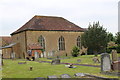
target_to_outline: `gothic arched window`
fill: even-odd
[[[77,38],[77,47],[81,48],[81,39],[79,35]]]
[[[62,35],[59,39],[58,44],[59,42],[59,50],[65,50],[65,40],[63,36]]]
[[[39,40],[40,46],[44,48],[45,50],[45,41],[43,36],[41,35],[39,38]]]

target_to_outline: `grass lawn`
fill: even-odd
[[[92,59],[94,58],[94,55],[84,55],[82,56],[76,57],[72,57],[72,60],[71,58],[69,59],[62,59],[61,62],[72,63],[87,64],[94,65],[100,65],[100,63],[94,63]],[[82,62],[77,62],[78,59],[82,60],[80,61]],[[98,56],[98,57],[100,61],[100,56]]]
[[[64,63],[74,63],[83,64],[96,65],[100,65],[100,63],[94,63],[92,59],[94,58],[94,55],[82,55],[84,56],[72,57],[73,56],[69,56],[68,55],[69,59],[61,59],[61,62]],[[45,58],[41,58],[38,60],[45,61],[52,61],[52,60]],[[99,54],[98,56],[99,62],[101,60],[101,56]],[[82,62],[77,62],[78,59],[82,60],[80,61]],[[120,57],[120,53],[119,52],[118,57]],[[110,55],[112,58],[111,54]],[[62,58],[64,58],[63,56]]]
[[[27,64],[18,64],[18,62],[22,61],[20,60],[5,60],[4,58],[4,64],[2,72],[2,77],[5,78],[32,78],[41,77],[45,77],[45,78],[50,75],[55,75],[59,77],[62,74],[68,74],[72,76],[72,78],[74,74],[77,73],[87,73],[99,76],[107,77],[112,78],[117,78],[117,76],[112,76],[104,75],[100,74],[100,68],[93,67],[77,66],[77,68],[70,68],[64,67],[66,66],[62,64],[58,65],[52,65],[49,63],[42,63],[31,61],[27,61]],[[33,71],[29,71],[29,67],[31,66],[33,67]]]
[[[70,58],[66,59],[61,59],[61,62],[64,63],[72,63],[85,64],[96,65],[100,65],[100,63],[94,63],[92,59],[94,58],[94,55],[85,55],[76,57],[68,56]],[[45,58],[41,58],[38,60],[45,61],[52,61],[52,60]],[[78,59],[82,60],[80,61],[82,62],[77,62]],[[100,59],[100,55],[98,55],[99,61]],[[64,58],[63,56],[62,58]]]

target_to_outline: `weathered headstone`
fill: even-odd
[[[32,65],[31,67],[30,65],[29,70],[32,71],[33,69]]]
[[[92,59],[94,63],[100,63],[99,58],[97,57],[95,57]]]
[[[86,75],[83,73],[77,73],[73,75],[76,77],[82,77]]]
[[[118,61],[117,51],[116,50],[112,50],[111,54],[112,52],[112,62],[117,61]]]
[[[56,64],[60,64],[60,59],[55,59],[54,60],[53,59],[51,63],[52,65]]]
[[[39,56],[38,52],[33,53],[35,54],[35,59],[38,59],[39,57]]]
[[[18,62],[18,64],[27,64],[27,62]]]
[[[77,59],[77,62],[81,62],[81,59]]]
[[[72,77],[68,74],[63,74],[59,77],[64,78],[70,78]]]
[[[120,61],[114,61],[113,64],[113,70],[115,71],[119,71],[120,73]]]
[[[47,80],[58,80],[57,76],[53,75],[51,76],[47,76]]]
[[[110,55],[106,53],[102,53],[101,56],[101,71],[104,72],[112,70],[111,69],[111,64]]]

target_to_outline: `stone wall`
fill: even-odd
[[[12,35],[12,36],[13,43],[19,43],[20,49],[21,51],[20,52],[21,56],[24,56],[25,54],[25,57],[28,56],[26,52],[26,48],[28,50],[27,46],[26,45],[38,43],[38,39],[40,36],[41,35],[44,37],[45,41],[45,52],[47,57],[47,54],[52,52],[53,51],[57,54],[56,56],[66,55],[67,52],[67,55],[72,55],[70,54],[73,47],[77,45],[77,41],[76,41],[78,36],[82,36],[80,35],[84,32],[76,32],[60,31],[25,31],[20,33]],[[58,48],[58,41],[59,37],[60,37],[63,36],[65,40],[65,51],[59,51]]]
[[[78,41],[76,41],[78,36],[82,36],[80,35],[84,32],[74,32],[60,31],[27,31],[27,43],[28,45],[32,43],[38,43],[38,39],[40,36],[41,35],[44,37],[45,41],[45,51],[47,54],[52,52],[53,51],[58,54],[58,56],[62,55],[66,55],[67,52],[68,55],[72,55],[70,54],[73,47],[76,46],[77,42]],[[65,40],[65,51],[59,51],[58,48],[58,41],[59,37],[60,37],[63,36]]]
[[[12,35],[12,43],[16,43],[20,45],[16,45],[14,48],[14,51],[18,53],[16,53],[17,55],[15,56],[19,57],[18,56],[22,58],[25,56],[26,57],[27,56],[26,51],[26,45],[25,34],[26,32],[25,31],[17,34]],[[20,51],[20,56],[18,55],[19,53]],[[18,51],[17,52],[17,50],[18,50]]]
[[[3,58],[8,59],[10,59],[11,58],[12,48],[4,48],[3,50],[2,48]]]

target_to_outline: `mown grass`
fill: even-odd
[[[84,55],[82,56],[75,57],[69,56],[68,55],[68,59],[61,59],[61,62],[64,63],[72,63],[83,64],[96,65],[100,65],[100,63],[96,63],[92,60],[94,57],[94,55]],[[52,60],[45,58],[41,58],[38,60],[45,61],[52,61]],[[98,58],[100,62],[100,55],[98,55]],[[76,60],[80,59],[82,61],[79,62]],[[64,57],[59,57],[62,58],[66,58]]]
[[[96,63],[93,61],[94,55],[85,55],[76,57],[68,56],[68,59],[61,59],[61,62],[64,63],[75,63],[82,64],[95,65],[100,65],[100,63]],[[38,60],[45,61],[52,61],[52,59],[42,58],[41,58]],[[98,57],[99,61],[101,61],[101,56],[99,54]],[[59,58],[65,58],[67,56],[62,56]],[[79,62],[77,62],[78,59],[82,60]],[[118,53],[118,57],[120,57],[120,53]],[[111,59],[112,59],[111,53],[110,55]]]
[[[72,63],[87,64],[92,65],[100,65],[100,63],[96,63],[93,61],[94,55],[85,55],[77,57],[72,57],[72,60],[71,58],[69,59],[62,59],[61,62]],[[82,60],[79,62],[77,62],[78,59]],[[98,56],[99,62],[100,60],[100,56]]]
[[[120,57],[120,53],[118,53],[118,57]]]
[[[99,76],[107,77],[112,78],[117,78],[117,76],[109,76],[100,74],[100,68],[92,67],[81,66],[77,66],[77,68],[70,68],[64,67],[66,66],[62,64],[58,65],[52,65],[49,63],[41,63],[33,61],[27,61],[27,64],[19,64],[17,63],[22,61],[20,60],[5,60],[4,58],[4,64],[2,72],[2,77],[5,78],[32,78],[41,77],[45,77],[45,78],[50,75],[55,75],[59,77],[62,74],[68,74],[72,76],[72,78],[74,74],[77,73],[87,73]],[[33,71],[30,71],[29,68],[31,66],[33,67]]]

